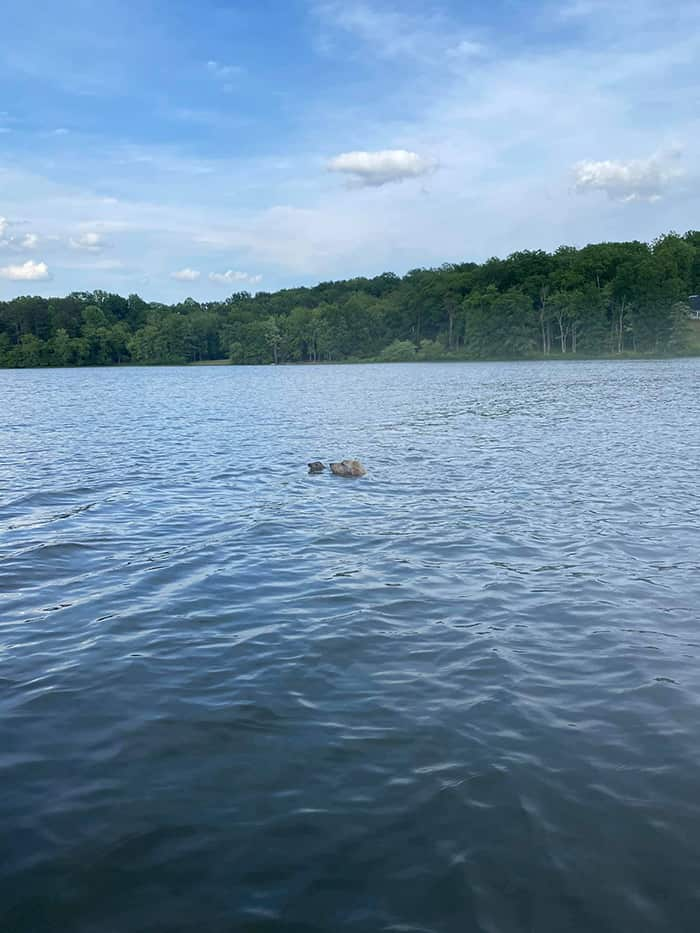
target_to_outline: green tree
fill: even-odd
[[[65,328],[59,328],[51,339],[51,357],[54,365],[63,366],[69,366],[75,362],[77,347],[74,346],[74,339],[72,339]]]
[[[385,362],[392,362],[411,361],[415,359],[416,355],[416,348],[412,341],[407,341],[395,340],[381,351],[380,359]]]
[[[700,230],[681,235],[671,232],[648,244],[638,241],[591,244],[580,249],[564,245],[552,253],[527,249],[482,263],[445,264],[437,268],[416,268],[401,277],[388,273],[266,293],[235,292],[222,301],[198,302],[190,298],[171,306],[130,295],[126,298],[106,291],[74,292],[64,297],[19,296],[0,303],[0,366],[116,364],[130,360],[139,363],[183,363],[228,358],[240,363],[309,362],[383,357],[408,359],[522,357],[535,353],[680,353],[688,340],[688,296],[700,293]]]

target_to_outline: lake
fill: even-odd
[[[700,550],[698,491],[700,452],[700,360],[605,362],[30,370],[0,373],[0,929],[13,933],[404,931],[511,933],[695,931],[700,921]],[[306,475],[306,461],[360,457],[369,471],[364,479]]]

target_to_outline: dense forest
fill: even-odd
[[[414,269],[402,277],[390,273],[268,293],[237,293],[222,301],[202,303],[189,299],[171,306],[103,292],[75,293],[63,298],[20,297],[0,303],[0,366],[9,367],[168,363],[226,360],[239,364],[371,360],[522,358],[553,355],[680,354],[692,349],[688,299],[700,290],[700,230],[682,236],[672,233],[647,244],[640,242],[600,243],[579,249],[563,246],[554,252],[524,251],[482,263],[447,264],[435,269]]]

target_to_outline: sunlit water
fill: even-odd
[[[511,933],[694,931],[700,928],[700,554],[698,483],[700,456],[700,360],[660,362],[0,371],[0,929],[9,933],[404,931]],[[360,456],[370,473],[362,480],[306,475],[307,460]]]

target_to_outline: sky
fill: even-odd
[[[266,291],[336,279],[503,256],[520,249],[546,249],[606,240],[652,239],[662,233],[700,227],[700,4],[695,0],[572,0],[560,4],[527,0],[400,0],[199,0],[34,0],[4,6],[0,38],[0,298],[100,289],[162,301],[221,299],[236,291]]]

